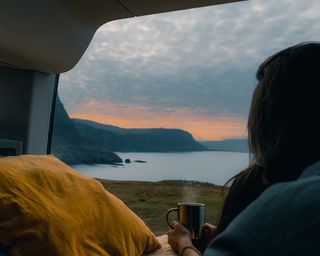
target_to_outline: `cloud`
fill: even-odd
[[[320,4],[318,0],[268,0],[270,1],[258,0],[244,2],[142,17],[111,22],[101,27],[81,60],[73,70],[61,76],[59,93],[68,110],[75,114],[93,99],[105,103],[127,104],[145,107],[151,111],[158,111],[166,109],[185,109],[194,114],[203,113],[207,116],[227,116],[243,120],[247,119],[251,95],[256,82],[254,77],[257,66],[268,56],[285,47],[307,40],[318,40]]]

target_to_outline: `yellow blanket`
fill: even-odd
[[[81,175],[54,157],[50,156],[21,156],[17,157],[8,157],[0,159],[0,244],[8,249],[18,251],[21,255],[44,256],[53,256],[62,255],[71,256],[75,255],[84,256],[96,255],[107,256],[139,256],[146,252],[152,251],[159,247],[158,241],[142,220],[126,207],[124,203],[111,194],[105,191],[101,184],[95,180]]]

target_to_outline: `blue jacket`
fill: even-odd
[[[246,208],[209,246],[203,256],[233,256],[237,255],[248,256],[296,256],[320,255],[320,160],[304,170],[298,180],[294,181],[276,184],[267,189],[262,195]]]

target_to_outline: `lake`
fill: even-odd
[[[247,166],[249,161],[249,153],[206,151],[202,152],[165,153],[117,153],[123,160],[130,159],[131,163],[121,166],[105,165],[77,165],[73,166],[76,170],[85,175],[97,178],[118,180],[160,181],[163,180],[189,180],[213,183],[217,185],[222,185],[231,177]],[[133,162],[136,160],[146,161],[146,163]]]

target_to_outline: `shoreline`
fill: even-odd
[[[211,186],[217,188],[223,189],[224,186],[222,185],[217,185],[213,183],[208,182],[204,182],[195,180],[185,180],[181,179],[170,180],[150,181],[130,180],[120,180],[108,179],[98,178],[94,178],[103,184],[114,183],[122,183],[127,184],[125,183],[146,184],[171,184],[191,185],[198,185]]]

